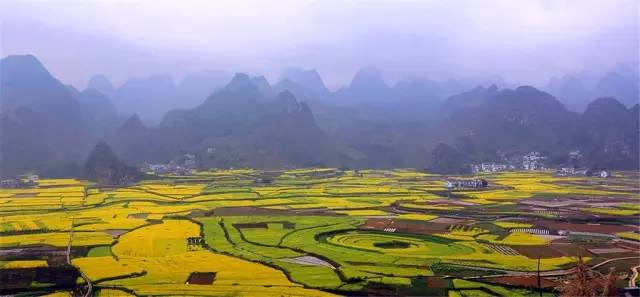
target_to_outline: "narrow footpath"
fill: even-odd
[[[67,264],[71,266],[73,266],[71,260],[71,254],[72,242],[74,234],[74,225],[73,222],[69,233],[69,239],[68,243],[66,257],[67,255]],[[82,271],[78,269],[80,275],[84,280],[87,285],[87,290],[85,294],[82,296],[87,297],[93,296],[92,295],[93,286],[91,282],[91,281]]]

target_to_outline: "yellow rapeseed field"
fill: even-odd
[[[3,236],[0,242],[0,247],[30,246],[31,245],[50,245],[60,247],[66,247],[69,241],[69,232],[54,232],[52,233],[40,233],[13,235]],[[73,241],[73,246],[82,246],[105,245],[111,244],[113,239],[109,234],[102,232],[74,232]]]
[[[13,268],[31,268],[44,267],[48,267],[47,261],[43,260],[15,260],[13,261],[8,261],[8,262],[4,264],[0,264],[0,268],[6,269]]]
[[[479,235],[476,239],[487,241],[491,243],[509,245],[544,245],[549,243],[549,239],[542,236],[526,233],[511,233],[504,238],[500,240],[498,239],[498,235],[491,234],[487,234]]]
[[[634,209],[609,208],[608,208],[587,207],[589,208],[583,208],[580,210],[597,214],[608,215],[629,216],[637,216],[640,212],[640,210]]]
[[[409,214],[401,214],[396,217],[399,219],[413,220],[424,221],[428,221],[437,218],[437,216],[436,215],[420,214],[416,214],[413,213]]]
[[[640,233],[630,232],[621,232],[616,234],[617,235],[622,238],[631,240],[640,241]]]
[[[118,258],[118,265],[123,265],[147,272],[141,277],[109,281],[105,284],[120,285],[133,290],[139,295],[160,295],[189,294],[216,295],[235,294],[243,296],[263,296],[286,295],[313,296],[327,296],[332,295],[320,291],[305,289],[301,285],[290,282],[282,272],[266,266],[204,250],[187,250],[187,237],[200,237],[200,229],[198,225],[190,221],[184,220],[165,220],[163,223],[144,227],[135,230],[122,236],[117,244],[112,247],[112,251]],[[215,281],[210,285],[202,285],[186,284],[186,280],[192,272],[216,272]]]
[[[517,228],[529,228],[533,226],[532,224],[528,223],[519,222],[501,221],[497,221],[493,223],[498,226],[506,229]]]
[[[142,273],[143,271],[140,267],[132,266],[125,261],[119,261],[109,256],[104,256],[102,257],[91,257],[77,258],[72,260],[72,264],[78,268],[93,281],[115,277]]]

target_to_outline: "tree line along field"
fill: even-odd
[[[614,266],[621,284],[628,282],[632,267],[640,262],[638,172],[617,172],[610,178],[576,177],[555,177],[552,172],[511,172],[476,176],[490,182],[487,188],[446,191],[443,184],[447,177],[410,170],[368,170],[352,171],[318,168],[271,172],[245,169],[195,172],[188,176],[158,176],[127,187],[100,187],[87,181],[68,179],[44,179],[34,188],[0,190],[0,294],[68,296],[89,289],[98,296],[160,295],[220,296],[323,296],[352,294],[445,296],[538,296],[540,290],[552,297],[555,289],[571,271],[579,256],[595,269],[604,273]],[[542,282],[538,287],[538,266]]]

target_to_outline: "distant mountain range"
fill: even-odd
[[[226,84],[230,78],[226,73],[217,71],[203,71],[203,72],[188,74],[177,84],[171,76],[164,74],[158,74],[145,77],[135,77],[126,81],[116,89],[109,80],[102,73],[91,77],[85,89],[94,89],[111,99],[113,103],[122,114],[137,114],[144,120],[150,123],[157,124],[165,113],[171,109],[193,107],[201,103],[203,99]]]
[[[1,60],[0,65],[0,92],[1,140],[0,144],[2,167],[2,173],[6,174],[57,166],[57,160],[70,160],[85,155],[94,140],[89,132],[88,120],[82,111],[83,107],[77,96],[73,91],[53,77],[40,63],[34,56],[10,56]]]
[[[548,93],[529,86],[506,89],[492,85],[485,87],[487,80],[472,79],[437,82],[421,79],[401,81],[389,87],[378,68],[367,67],[357,72],[351,84],[335,92],[329,91],[317,71],[289,68],[283,72],[278,83],[272,85],[262,76],[251,77],[240,73],[229,79],[222,73],[208,72],[186,76],[178,85],[171,77],[160,75],[131,79],[116,89],[102,74],[91,78],[85,90],[77,91],[55,79],[34,56],[8,56],[0,61],[1,173],[6,176],[32,171],[45,175],[80,175],[91,148],[108,144],[120,158],[129,164],[164,163],[192,153],[200,167],[248,167],[271,168],[317,166],[390,168],[395,167],[429,168],[437,172],[456,173],[469,163],[498,160],[506,154],[538,151],[548,155],[552,164],[566,164],[569,151],[580,150],[584,156],[584,165],[612,169],[638,169],[639,116],[638,95],[629,89],[632,84],[624,74],[611,74],[599,80],[594,89],[571,77],[552,81],[550,88],[571,102],[583,102],[585,96],[592,96],[583,113],[565,107],[562,101]],[[594,90],[605,96],[593,98]]]
[[[582,113],[593,98],[606,97],[611,97],[615,98],[627,107],[631,107],[638,103],[638,99],[640,95],[640,73],[627,65],[623,65],[615,68],[610,72],[601,77],[590,77],[585,74],[568,75],[561,78],[552,78],[547,86],[547,90],[567,106],[570,110]]]

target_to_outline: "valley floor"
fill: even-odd
[[[102,187],[86,181],[70,179],[44,179],[34,188],[0,189],[0,294],[46,295],[151,296],[183,295],[196,296],[322,296],[351,294],[435,296],[538,296],[539,291],[552,297],[580,258],[595,270],[607,274],[611,268],[616,268],[621,288],[637,282],[637,267],[640,260],[639,189],[637,172],[615,172],[611,178],[580,177],[557,177],[551,172],[509,172],[462,177],[433,175],[412,170],[372,170],[346,171],[334,169],[310,168],[275,172],[265,172],[251,169],[203,171],[186,176],[158,176],[127,187]],[[444,186],[447,179],[486,179],[488,187],[447,190]]]

